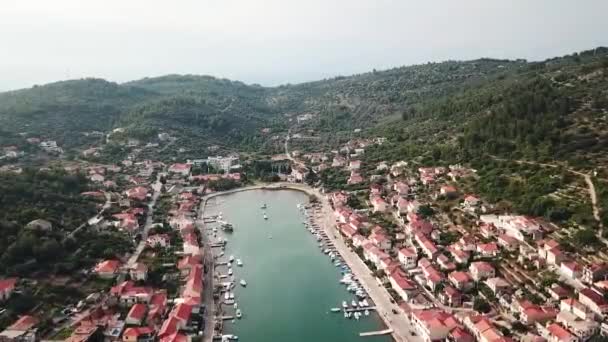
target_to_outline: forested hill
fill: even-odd
[[[436,159],[465,159],[470,155],[488,154],[539,159],[556,157],[572,159],[581,159],[580,150],[595,158],[603,157],[605,144],[606,72],[607,48],[592,50],[539,62],[486,59],[430,63],[294,85],[287,85],[270,88],[206,76],[174,75],[143,79],[122,84],[96,79],[66,81],[0,94],[0,123],[4,131],[57,140],[64,148],[81,148],[93,144],[83,133],[94,131],[106,132],[117,127],[126,128],[127,136],[148,140],[163,132],[184,139],[191,147],[219,144],[238,149],[261,150],[270,137],[260,133],[263,128],[271,128],[272,133],[283,132],[294,123],[292,115],[310,113],[314,116],[301,127],[320,135],[365,128],[364,134],[386,135],[395,152],[413,154],[421,153]]]

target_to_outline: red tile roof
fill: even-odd
[[[127,315],[127,319],[135,320],[138,321],[142,321],[146,313],[146,305],[139,303],[135,304],[134,304]]]
[[[9,290],[13,290],[15,287],[18,280],[17,278],[6,278],[8,279],[4,279],[0,280],[0,292],[3,292]]]

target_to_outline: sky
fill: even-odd
[[[433,61],[474,59],[484,57],[538,60],[608,45],[608,0],[252,0],[1,0],[0,8],[0,90],[9,90],[66,79],[98,77],[117,82],[168,74],[205,74],[269,86],[301,82]]]

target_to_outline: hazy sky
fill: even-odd
[[[608,0],[287,0],[1,0],[0,8],[0,91],[71,78],[100,77],[119,82],[145,77],[174,73],[207,74],[266,85],[293,83],[423,62],[484,57],[541,59],[608,44]]]

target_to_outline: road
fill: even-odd
[[[159,179],[167,174],[159,172],[156,180],[152,187],[154,191],[151,200],[148,204],[148,209],[144,226],[143,231],[142,229],[141,239],[133,254],[130,257],[125,266],[128,269],[132,268],[145,248],[147,240],[148,232],[152,228],[153,224],[153,214],[155,206],[161,191],[162,185]]]
[[[208,247],[209,243],[208,236],[203,218],[205,209],[209,196],[204,196],[201,201],[198,214],[198,219],[196,222],[201,238],[204,260],[207,271],[204,275],[203,284],[203,302],[206,308],[203,318],[205,323],[203,337],[203,342],[209,342],[213,341],[214,330],[215,304],[213,296],[213,291],[214,287],[213,283],[213,279],[215,260],[212,248]]]
[[[104,194],[106,201],[103,206],[101,210],[95,215],[79,226],[64,237],[63,242],[65,242],[68,238],[72,238],[73,237],[81,230],[92,222],[96,222],[99,221],[103,213],[110,208],[111,204],[111,194],[107,192],[104,192]]]
[[[601,235],[603,224],[600,215],[600,209],[598,203],[596,190],[590,174],[579,171],[569,168],[565,168],[565,170],[573,174],[583,177],[587,185],[588,189],[588,194],[591,201],[594,219],[596,220],[600,229],[597,234],[598,238],[605,244],[608,245],[608,240],[603,238]],[[507,159],[499,158],[495,156],[490,156],[494,159],[500,161],[509,161],[514,162],[520,164],[525,164],[534,165],[552,168],[558,168],[564,166],[553,164],[543,163],[531,161],[521,160],[511,160]]]

